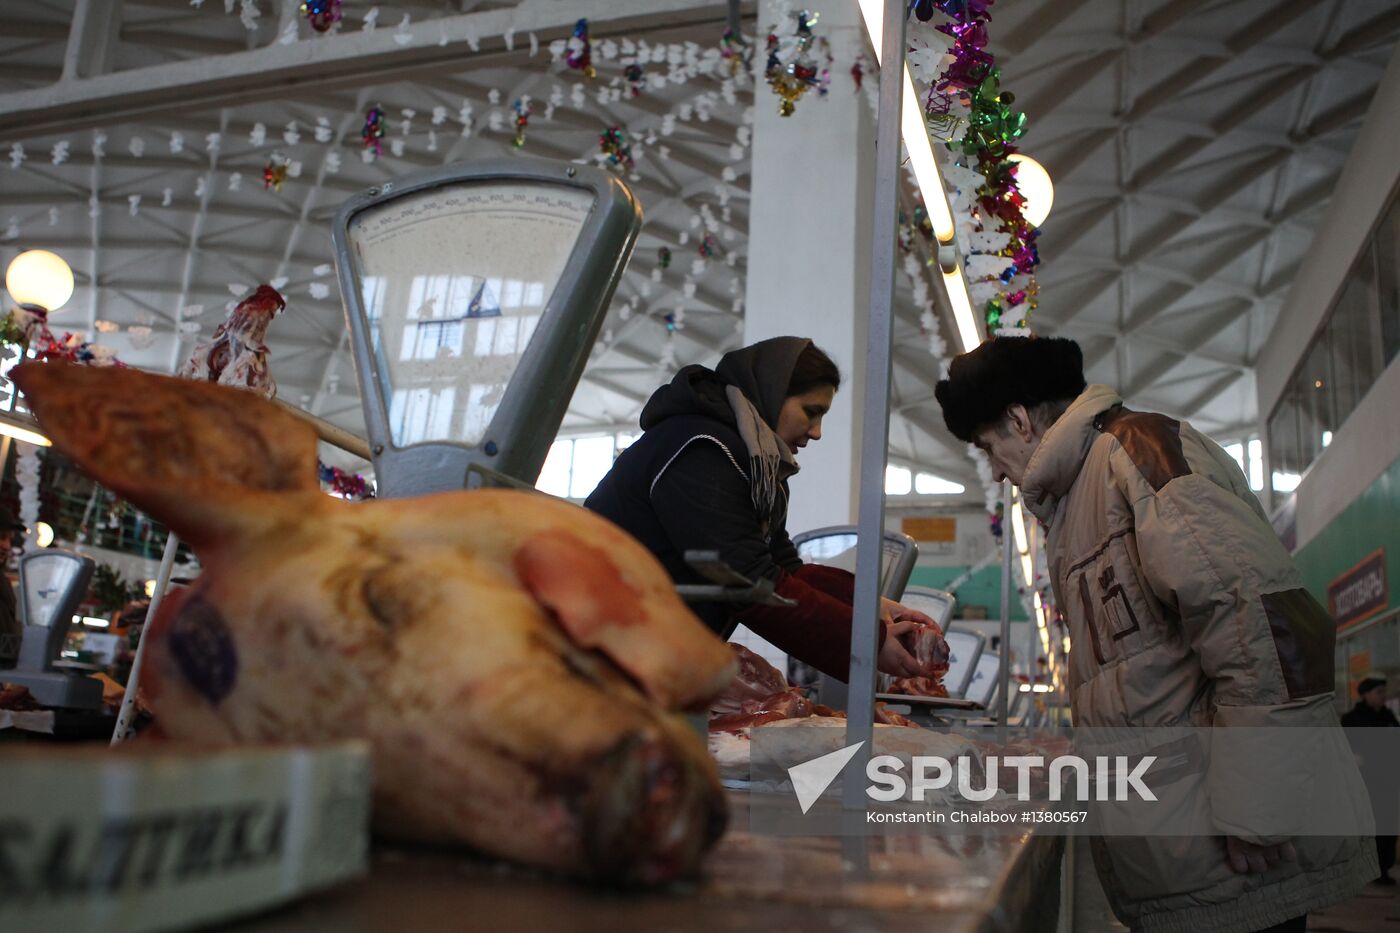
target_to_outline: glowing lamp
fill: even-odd
[[[28,309],[38,309],[51,313],[62,307],[71,298],[74,288],[74,281],[72,271],[68,264],[57,254],[44,250],[30,250],[21,253],[11,262],[6,273],[5,286],[14,302]]]
[[[1054,199],[1054,188],[1048,171],[1033,158],[1017,153],[1008,157],[1008,161],[1017,164],[1016,185],[1026,202],[1023,211],[1023,216],[1032,226],[1040,227],[1050,212]]]

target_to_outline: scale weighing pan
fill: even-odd
[[[975,711],[980,711],[986,709],[981,703],[971,699],[951,697],[934,697],[881,693],[876,693],[876,699],[885,702],[929,709],[945,709]]]

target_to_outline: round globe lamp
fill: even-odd
[[[1054,199],[1054,188],[1048,171],[1036,160],[1028,156],[1018,153],[1008,157],[1008,161],[1017,165],[1016,186],[1026,201],[1023,211],[1024,218],[1035,227],[1040,227],[1050,212]]]
[[[44,250],[29,250],[19,254],[9,265],[5,278],[5,286],[12,299],[23,308],[51,313],[58,310],[71,298],[74,288],[74,280],[71,268],[61,257],[52,252]]]

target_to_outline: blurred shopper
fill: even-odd
[[[15,519],[13,513],[7,508],[0,506],[0,667],[11,665],[17,659],[23,631],[15,593],[6,570],[15,534],[24,530],[24,526]]]
[[[1361,761],[1361,771],[1370,794],[1377,827],[1376,843],[1380,873],[1376,880],[1377,884],[1392,886],[1397,883],[1388,873],[1395,862],[1397,838],[1394,834],[1400,822],[1400,806],[1398,802],[1397,773],[1392,766],[1396,741],[1361,735],[1352,736]],[[1345,727],[1400,727],[1395,715],[1385,704],[1387,681],[1383,675],[1371,674],[1361,680],[1357,687],[1358,701],[1354,708],[1343,715],[1341,721]]]
[[[1294,743],[1246,741],[1266,726],[1338,727],[1333,691],[1334,623],[1307,591],[1234,460],[1209,438],[1165,415],[1129,410],[1111,387],[1086,385],[1080,347],[1069,339],[997,337],[956,358],[935,391],[951,433],[985,452],[996,477],[1020,486],[1023,505],[1048,527],[1046,545],[1052,585],[1073,637],[1068,680],[1075,726],[1092,727],[1247,727],[1210,733],[1208,764],[1183,769],[1171,786],[1216,832],[1207,836],[1105,836],[1094,840],[1095,865],[1117,916],[1135,930],[1191,933],[1305,930],[1307,912],[1350,898],[1377,874],[1373,846],[1361,836],[1262,836],[1314,802],[1296,789],[1325,779],[1365,796],[1339,729],[1334,736],[1342,754],[1300,755]]]

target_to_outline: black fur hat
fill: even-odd
[[[942,408],[946,424],[954,435],[965,442],[971,442],[977,428],[999,421],[1011,404],[1019,403],[1029,408],[1047,401],[1074,399],[1086,388],[1081,347],[1072,339],[1039,337],[996,337],[955,358],[949,367],[949,378],[940,381],[935,388],[935,395]]]

